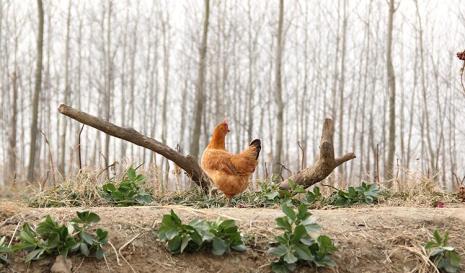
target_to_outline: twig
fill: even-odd
[[[322,186],[329,187],[337,191],[339,191],[339,189],[331,185],[321,183],[320,185]]]
[[[120,262],[118,253],[115,247],[111,242],[112,241],[108,241],[108,242],[112,248],[115,254],[118,266],[122,266],[121,262]]]
[[[283,164],[281,163],[278,164],[283,168],[281,169],[283,169],[287,171],[288,171],[289,174],[292,175],[292,171],[287,167]]]
[[[426,255],[414,248],[405,246],[398,246],[401,248],[411,252],[418,255],[426,264],[430,264],[434,269],[436,273],[440,273],[440,272],[436,266]]]
[[[116,161],[111,164],[102,169],[97,175],[97,178],[103,173],[105,172],[110,168],[116,165],[117,163]],[[103,157],[103,154],[102,155]]]
[[[111,269],[107,260],[106,256],[104,255],[103,257],[106,265],[109,272],[111,272]]]
[[[77,141],[78,140],[77,146],[78,154],[78,165],[80,171],[82,169],[81,152],[81,135],[85,125],[82,125],[78,135]]]
[[[77,268],[72,271],[74,272],[78,272],[81,267],[83,263],[85,258],[83,257],[82,259],[81,257],[81,261],[77,267]]]
[[[10,241],[8,245],[8,247],[10,247],[15,236],[18,229],[20,225],[21,221],[19,221],[18,224],[17,224],[12,236],[10,239]]]
[[[138,169],[145,164],[145,162],[143,162],[134,169],[136,170]]]
[[[43,135],[43,136],[46,143],[48,147],[48,151],[50,164],[50,168],[52,175],[53,181],[53,185],[57,184],[56,183],[55,170],[52,153],[51,154],[51,149],[49,141],[47,137],[43,131],[41,130],[38,131]]]
[[[121,257],[128,265],[132,271],[132,272],[137,273],[132,266],[127,260],[121,252],[122,250],[136,239],[141,235],[144,233],[139,233],[131,239],[122,246],[119,248],[118,252]]]
[[[47,171],[44,177],[41,182],[38,182],[39,186],[39,191],[42,192],[45,188],[46,181],[47,181],[49,176],[50,170],[47,170]]]
[[[304,168],[305,156],[306,156],[304,148],[301,143],[300,141],[297,141],[298,146],[301,152],[301,156],[302,156],[300,164],[299,169],[300,170]]]

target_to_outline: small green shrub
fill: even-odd
[[[297,207],[301,204],[305,204],[312,207],[318,205],[349,206],[355,204],[371,204],[377,202],[379,197],[379,188],[374,184],[370,184],[363,182],[359,187],[349,187],[347,191],[342,190],[338,190],[334,192],[327,198],[324,197],[321,192],[319,187],[315,186],[312,191],[306,191],[302,185],[299,185],[292,181],[289,181],[289,188],[285,190],[279,188],[279,184],[261,183],[261,194],[268,200],[274,203],[291,203]]]
[[[239,232],[234,220],[229,219],[223,220],[218,219],[217,221],[213,222],[206,221],[209,227],[209,233],[213,234],[212,243],[212,254],[220,256],[231,251],[231,249],[241,252],[247,250],[242,240],[241,234]]]
[[[279,229],[284,230],[283,234],[276,237],[276,243],[270,248],[268,252],[273,255],[278,257],[278,260],[274,261],[271,266],[273,272],[289,272],[295,270],[299,262],[320,267],[328,267],[336,265],[330,256],[336,249],[331,240],[328,236],[320,235],[316,235],[320,228],[313,219],[308,211],[308,207],[304,204],[299,205],[296,211],[290,207],[286,202],[281,206],[285,216],[276,218],[276,223]]]
[[[92,256],[100,259],[104,257],[103,247],[108,241],[108,231],[98,228],[96,229],[95,236],[88,232],[88,229],[94,224],[100,222],[100,218],[97,214],[87,211],[83,212],[77,212],[77,217],[74,218],[68,228],[72,234],[77,234],[80,239],[77,243],[79,246],[80,253],[87,257]],[[76,244],[75,248],[78,247]]]
[[[103,196],[106,200],[116,205],[120,206],[143,205],[151,203],[154,199],[150,193],[145,192],[142,186],[145,182],[145,178],[142,174],[137,174],[135,169],[132,167],[130,167],[122,181],[118,185],[111,182],[106,183],[102,186]]]
[[[461,259],[459,255],[453,247],[448,245],[448,235],[447,231],[442,237],[438,230],[435,230],[433,235],[434,239],[426,243],[425,248],[428,252],[430,260],[432,261],[441,272],[450,273],[454,273],[459,272]]]
[[[32,226],[28,223],[23,224],[18,237],[19,242],[13,246],[13,251],[27,251],[28,253],[25,259],[26,262],[40,259],[44,256],[61,255],[66,257],[71,253],[78,253],[86,256],[92,256],[98,258],[103,258],[104,254],[102,247],[107,243],[107,238],[108,232],[98,228],[95,235],[88,232],[88,228],[100,220],[99,216],[93,212],[85,212],[77,212],[77,217],[72,220],[68,225],[59,224],[48,215],[44,220],[35,227]]]
[[[187,224],[183,224],[180,218],[171,210],[170,214],[164,215],[159,229],[157,233],[160,240],[166,243],[167,249],[173,254],[179,254],[185,252],[193,252],[198,251],[203,248],[211,248],[211,252],[215,255],[221,255],[228,253],[232,250],[241,251],[245,251],[246,249],[234,220],[226,220],[208,221],[196,219]]]
[[[307,191],[305,197],[304,202],[307,204],[314,204],[318,202],[323,202],[324,200],[324,198],[320,191],[320,188],[316,186],[313,189],[313,191]]]
[[[298,194],[306,193],[305,188],[301,185],[297,184],[290,179],[288,185],[289,185],[288,189],[280,189],[278,183],[271,184],[269,183],[261,183],[261,193],[265,196],[267,200],[273,201],[275,203],[291,202],[296,205],[300,204],[301,200],[297,198]]]
[[[8,256],[6,256],[12,252],[12,251],[10,247],[6,244],[6,237],[2,237],[1,239],[0,237],[0,263],[8,263]]]
[[[376,184],[370,184],[363,182],[361,186],[355,187],[350,186],[347,191],[339,190],[331,195],[328,199],[328,204],[339,206],[349,206],[355,204],[371,204],[378,201],[379,193],[379,189]]]

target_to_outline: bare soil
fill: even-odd
[[[90,258],[72,257],[73,272],[224,272],[270,272],[269,264],[273,258],[266,254],[268,244],[279,231],[274,228],[275,224],[274,219],[282,214],[279,209],[247,208],[196,209],[182,206],[152,206],[138,207],[48,208],[37,209],[22,207],[16,203],[8,202],[0,202],[0,236],[12,237],[16,227],[25,221],[38,223],[47,213],[60,220],[67,221],[74,217],[76,210],[90,210],[99,214],[102,220],[98,226],[109,230],[109,239],[114,248],[108,245],[106,249],[107,256],[106,261],[100,261]],[[453,208],[372,207],[361,207],[327,210],[312,210],[322,228],[322,233],[329,235],[335,242],[338,248],[334,258],[338,266],[332,269],[299,268],[299,272],[339,272],[343,273],[402,272],[435,272],[425,255],[422,245],[429,240],[434,229],[448,230],[450,234],[450,244],[456,247],[461,256],[465,258],[465,241],[463,234],[465,223],[465,207]],[[249,248],[245,253],[232,253],[224,257],[216,257],[207,252],[172,256],[165,249],[163,243],[157,241],[152,229],[158,225],[163,215],[173,208],[181,218],[188,220],[197,217],[211,219],[222,217],[235,219],[246,237]],[[0,267],[0,272],[49,272],[54,259],[50,258],[32,263],[28,266],[23,263],[23,257],[16,255],[8,267]]]

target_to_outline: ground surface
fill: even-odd
[[[107,245],[107,262],[73,256],[73,272],[252,272],[270,272],[269,264],[272,258],[265,253],[269,243],[279,231],[274,229],[275,224],[274,219],[282,214],[279,209],[222,208],[218,209],[196,209],[180,206],[147,207],[122,208],[108,207],[89,208],[103,218],[99,226],[108,230],[110,240],[116,250]],[[434,272],[431,268],[426,270],[427,260],[423,254],[421,246],[431,238],[432,231],[437,228],[450,231],[450,244],[456,246],[461,256],[465,258],[465,240],[462,236],[465,225],[465,208],[360,207],[328,210],[311,210],[322,227],[322,232],[333,238],[338,248],[334,258],[339,267],[332,269],[320,270],[301,268],[300,272],[355,272],[359,273],[384,272]],[[225,257],[215,257],[206,252],[197,254],[184,254],[180,256],[171,256],[164,248],[163,244],[157,241],[152,232],[152,227],[157,226],[163,214],[167,213],[173,208],[183,220],[198,217],[212,219],[223,217],[235,219],[248,239],[249,248],[246,253],[233,253]],[[70,220],[80,208],[51,208],[37,209],[21,207],[14,203],[0,202],[0,237],[4,235],[11,237],[17,225],[23,221],[38,223],[47,213],[61,220]],[[27,267],[22,263],[22,257],[16,257],[7,269],[0,266],[0,272],[49,272],[53,259],[46,259],[33,263]]]

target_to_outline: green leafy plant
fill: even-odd
[[[32,227],[29,223],[25,223],[20,231],[19,238],[20,242],[14,246],[15,251],[25,250],[27,251],[26,262],[40,259],[44,255],[62,255],[66,257],[71,250],[77,243],[75,238],[69,234],[68,229],[65,225],[61,225],[56,222],[48,215],[45,220],[38,224],[36,228]]]
[[[94,224],[100,222],[100,218],[97,214],[87,211],[83,212],[77,212],[77,217],[74,218],[68,226],[68,228],[72,234],[76,234],[80,239],[74,247],[73,250],[79,248],[80,253],[86,256],[93,256],[99,259],[103,258],[104,254],[103,247],[108,241],[108,232],[100,228],[96,229],[95,236],[87,231]]]
[[[212,254],[220,256],[231,251],[231,249],[241,252],[247,250],[243,242],[240,234],[234,220],[226,219],[228,220],[218,220],[214,222],[207,222],[209,226],[209,232],[213,235],[212,242]]]
[[[1,239],[0,237],[0,263],[8,263],[7,255],[11,253],[12,251],[10,247],[6,244],[6,237],[2,237]]]
[[[279,184],[275,183],[271,184],[272,183],[261,183],[261,193],[265,196],[267,200],[273,201],[275,203],[291,202],[298,205],[302,202],[296,197],[298,194],[305,193],[305,189],[302,185],[296,184],[293,180],[289,180],[288,186],[289,185],[288,189],[280,189]]]
[[[48,215],[44,220],[35,227],[32,226],[28,223],[23,224],[18,237],[19,242],[13,246],[13,251],[27,251],[28,253],[25,259],[26,262],[39,259],[44,256],[57,255],[62,255],[66,257],[71,253],[79,253],[85,256],[93,256],[98,258],[102,258],[104,254],[102,246],[107,243],[107,232],[101,229],[97,229],[96,235],[91,234],[88,229],[93,223],[97,223],[100,219],[97,214],[90,212],[77,212],[77,217],[72,220],[68,225],[59,224]]]
[[[283,234],[276,237],[276,243],[270,248],[268,252],[273,255],[278,257],[278,260],[274,261],[271,266],[273,272],[289,272],[295,270],[299,262],[320,267],[329,267],[335,265],[330,255],[337,249],[328,236],[318,235],[320,227],[311,216],[306,205],[302,204],[295,210],[287,203],[283,203],[281,207],[285,216],[276,218],[276,223],[278,228],[284,231]]]
[[[341,190],[334,193],[329,198],[328,203],[333,205],[340,206],[346,206],[356,204],[371,204],[377,202],[379,194],[379,188],[374,184],[370,184],[363,182],[361,186],[355,187],[350,186],[347,191]]]
[[[305,197],[304,202],[307,204],[313,204],[317,202],[321,202],[325,200],[324,199],[323,195],[322,195],[319,187],[315,186],[313,189],[313,191],[307,191]]]
[[[442,237],[438,230],[435,230],[433,234],[433,240],[426,243],[425,248],[428,252],[430,260],[432,261],[441,272],[452,273],[459,272],[461,259],[459,255],[453,247],[448,245],[448,241],[449,237],[447,231]]]
[[[167,243],[166,245],[168,249],[171,253],[176,254],[182,253],[186,250],[190,252],[195,251],[201,248],[203,241],[203,239],[198,230],[194,227],[202,224],[203,223],[193,221],[189,224],[183,224],[180,218],[171,210],[170,214],[167,214],[163,216],[161,225],[158,231],[158,235],[159,239]]]
[[[179,254],[185,252],[192,252],[209,247],[214,255],[223,255],[230,252],[231,250],[242,251],[246,249],[234,220],[218,220],[214,222],[197,219],[195,219],[187,224],[183,224],[181,220],[172,209],[170,214],[164,215],[158,232],[158,237],[161,241],[166,242],[167,249],[173,254]]]
[[[152,202],[154,197],[149,193],[145,192],[142,186],[145,182],[145,178],[142,174],[137,174],[135,169],[132,167],[130,167],[127,172],[123,179],[119,184],[115,184],[111,182],[106,183],[102,187],[103,197],[109,201],[119,206],[144,205]]]

